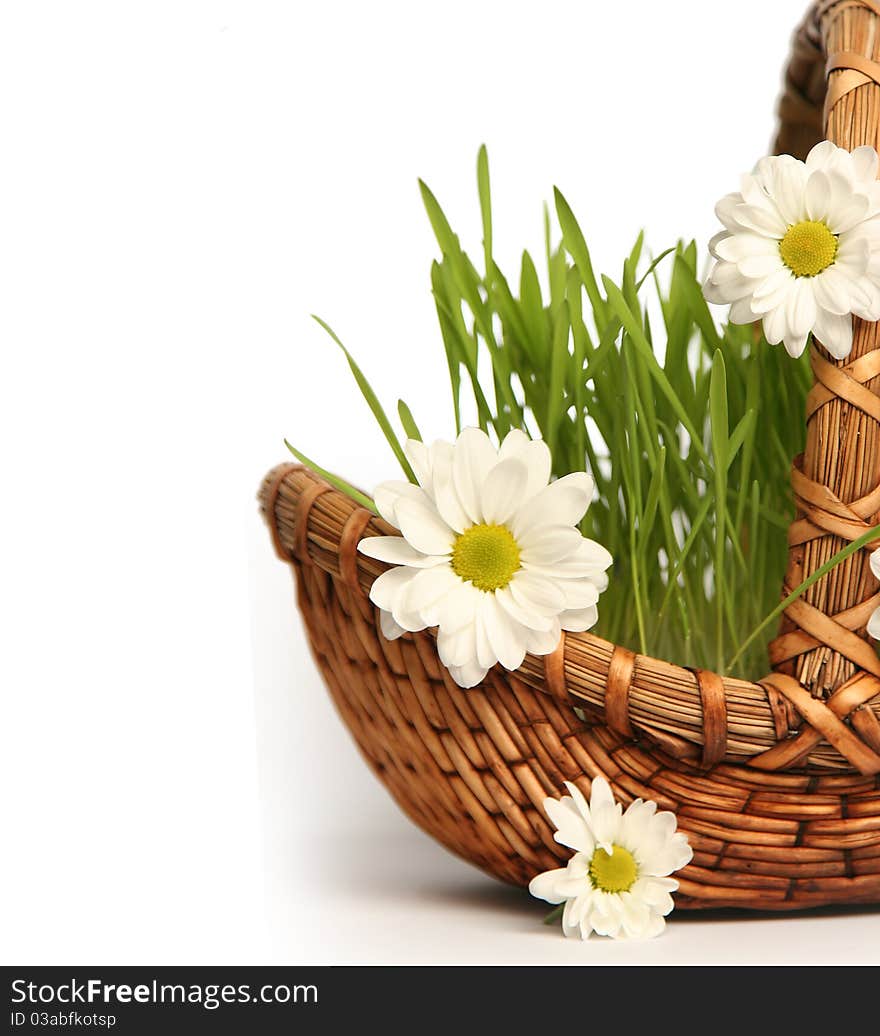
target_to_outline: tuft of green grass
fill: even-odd
[[[534,257],[524,250],[517,272],[504,274],[493,255],[489,160],[483,147],[476,162],[483,244],[476,262],[466,252],[432,191],[420,181],[422,197],[440,252],[431,267],[431,282],[452,395],[450,438],[461,429],[464,398],[470,394],[479,426],[499,440],[514,426],[549,443],[555,476],[586,469],[595,478],[597,494],[581,524],[581,533],[604,544],[615,558],[608,589],[600,598],[597,634],[633,649],[682,664],[726,672],[733,659],[739,675],[755,678],[767,671],[766,647],[778,609],[787,553],[786,531],[794,513],[789,474],[791,459],[803,449],[805,400],[811,381],[807,355],[795,360],[763,340],[758,325],[717,327],[701,293],[697,244],[681,242],[650,259],[640,234],[617,276],[596,275],[584,232],[560,190],[554,190],[555,224],[545,209],[544,286]],[[332,335],[345,354],[355,378],[408,478],[413,477],[384,409],[348,350]],[[406,436],[421,437],[409,407],[401,400],[397,410]]]

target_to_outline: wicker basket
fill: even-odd
[[[406,814],[447,848],[498,878],[518,885],[566,859],[541,806],[569,780],[588,792],[591,778],[602,773],[624,803],[643,796],[675,812],[695,851],[693,861],[680,875],[679,907],[735,906],[779,910],[839,902],[880,902],[880,662],[863,629],[880,598],[864,549],[836,568],[789,608],[771,651],[772,674],[755,684],[642,656],[588,634],[569,634],[547,658],[530,656],[515,675],[496,668],[472,691],[459,690],[438,660],[431,631],[388,642],[366,593],[384,566],[355,552],[360,537],[396,532],[302,467],[284,465],[269,473],[259,494],[279,556],[295,569],[298,599],[315,656],[334,701],[367,761]],[[792,466],[797,515],[791,527],[787,587],[794,586],[877,521],[880,510],[880,337],[877,325],[856,320],[852,355],[844,362],[833,362],[820,346],[813,349],[814,385],[807,400],[807,450]],[[797,33],[786,79],[776,150],[802,156],[824,134],[843,148],[880,144],[880,0],[819,0]]]

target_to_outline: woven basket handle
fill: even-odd
[[[773,150],[777,154],[787,153],[803,159],[814,144],[827,137],[839,145],[851,149],[862,144],[877,144],[877,120],[853,119],[857,105],[867,115],[865,94],[873,91],[861,89],[877,83],[878,74],[875,37],[880,16],[880,0],[820,0],[810,10],[795,35],[785,78],[784,92],[778,105],[779,127]],[[850,93],[855,94],[841,108],[841,103]]]
[[[784,591],[785,595],[841,549],[877,522],[880,511],[880,341],[877,324],[854,319],[854,344],[850,357],[836,362],[818,343],[811,347],[815,382],[808,398],[806,447],[803,456],[794,460],[793,481],[798,514],[789,534],[790,551]],[[818,0],[796,33],[779,108],[780,126],[774,151],[802,157],[823,137],[850,150],[862,145],[880,146],[880,0]],[[777,671],[796,677],[815,696],[827,696],[855,673],[877,664],[873,646],[865,642],[864,626],[880,599],[868,562],[868,550],[863,550],[832,570],[786,612],[780,635],[771,646],[771,661]]]

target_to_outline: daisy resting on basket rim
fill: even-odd
[[[878,155],[873,147],[860,147],[850,152],[824,140],[812,149],[804,162],[787,155],[761,158],[753,172],[742,177],[740,192],[727,195],[715,208],[724,229],[711,240],[710,250],[715,260],[703,289],[708,302],[730,305],[730,322],[744,324],[761,319],[766,340],[772,344],[783,342],[790,356],[800,356],[811,331],[834,358],[845,358],[852,349],[852,315],[874,322],[880,317],[880,185],[877,181]]]
[[[611,555],[599,544],[582,536],[576,526],[588,508],[594,487],[592,477],[579,471],[550,482],[551,456],[547,445],[513,429],[497,449],[481,429],[465,428],[454,444],[438,441],[429,446],[410,438],[404,449],[420,484],[393,481],[380,484],[373,495],[378,512],[403,535],[361,539],[357,549],[368,556],[395,566],[375,579],[369,597],[380,609],[381,628],[387,639],[436,626],[439,657],[459,685],[468,689],[479,683],[497,662],[512,672],[522,664],[526,651],[544,656],[556,648],[562,631],[584,631],[596,624],[598,595],[606,588]]]
[[[685,835],[676,831],[676,816],[669,811],[657,812],[656,803],[637,799],[625,811],[615,802],[609,784],[599,776],[592,780],[590,803],[573,783],[565,782],[570,795],[560,799],[546,798],[544,808],[556,828],[555,841],[576,851],[566,867],[538,874],[529,884],[531,894],[550,903],[564,905],[562,916],[563,933],[568,937],[588,938],[592,933],[618,938],[648,938],[658,935],[665,928],[665,917],[674,909],[671,893],[678,888],[678,881],[668,876],[688,864],[694,855]]]

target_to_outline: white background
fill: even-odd
[[[420,174],[432,185],[469,248],[480,246],[473,160],[481,141],[489,145],[496,200],[497,254],[511,267],[524,245],[541,252],[541,205],[558,183],[584,224],[600,266],[615,270],[642,225],[656,252],[683,234],[706,240],[713,230],[713,204],[768,147],[781,67],[804,0],[653,3],[278,3],[258,2],[5,3],[0,19],[2,327],[3,533],[2,537],[3,843],[2,958],[16,963],[505,962],[560,964],[880,961],[880,913],[855,912],[786,919],[704,919],[678,913],[663,938],[647,945],[573,944],[540,924],[544,906],[451,858],[403,819],[360,761],[311,666],[295,613],[289,574],[273,556],[253,498],[263,471],[283,458],[282,436],[368,488],[394,467],[339,355],[307,315],[317,311],[335,326],[391,404],[404,394],[429,435],[451,434],[445,378],[427,275],[434,248],[415,184]]]

